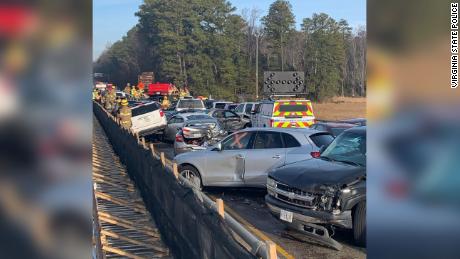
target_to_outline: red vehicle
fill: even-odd
[[[168,95],[171,93],[172,89],[172,84],[166,83],[158,83],[158,82],[153,84],[153,83],[148,85],[148,89],[147,93],[149,96],[158,95]]]

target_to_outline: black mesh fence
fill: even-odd
[[[145,150],[128,131],[120,128],[117,123],[113,121],[99,105],[95,103],[93,109],[95,115],[104,129],[115,151],[120,158],[121,162],[125,165],[130,176],[136,184],[148,209],[152,215],[161,233],[162,237],[173,253],[176,258],[254,258],[254,256],[241,246],[233,237],[228,227],[216,212],[204,206],[202,202],[198,199],[190,188],[180,185],[172,173],[166,171],[159,160],[154,159],[150,150]]]

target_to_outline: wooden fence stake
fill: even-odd
[[[156,160],[156,157],[153,143],[150,143],[150,147],[152,154],[152,155]]]
[[[216,199],[216,203],[217,209],[218,214],[223,218],[224,218],[224,204],[222,199]]]
[[[161,152],[160,155],[161,162],[163,167],[165,167],[166,163],[165,165],[165,156],[164,152]]]
[[[272,259],[276,259],[277,257],[276,248],[276,244],[272,241],[268,240],[266,241],[267,251],[267,257],[265,258]]]
[[[142,145],[144,149],[147,149],[146,142],[145,143],[145,139],[143,136],[141,139]]]
[[[178,179],[178,175],[179,175],[178,171],[178,167],[176,163],[173,163],[173,173],[176,179]]]

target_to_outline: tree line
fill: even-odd
[[[250,99],[255,97],[256,63],[258,61],[259,85],[260,90],[263,82],[263,71],[304,71],[306,83],[312,99],[321,101],[337,95],[350,96],[366,96],[366,32],[364,28],[352,29],[345,20],[337,21],[325,13],[315,14],[308,18],[304,18],[300,30],[296,30],[294,17],[290,3],[285,0],[277,0],[272,3],[267,14],[262,18],[258,9],[243,10],[241,15],[235,13],[236,9],[226,0],[145,0],[136,14],[140,21],[121,40],[108,47],[95,62],[93,71],[107,74],[110,80],[122,88],[127,82],[136,83],[138,75],[144,71],[154,71],[156,81],[174,83],[177,87],[187,86],[196,94],[236,100],[236,95],[242,93]]]

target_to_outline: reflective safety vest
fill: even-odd
[[[132,113],[131,109],[127,106],[122,106],[119,110],[118,117],[120,120],[121,125],[122,127],[127,129],[131,128],[132,124],[131,117],[132,117]]]

